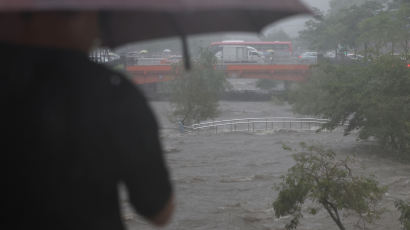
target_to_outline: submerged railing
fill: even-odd
[[[271,130],[284,130],[307,131],[316,131],[321,128],[321,126],[329,121],[328,119],[308,118],[280,117],[271,117],[269,118],[249,118],[226,120],[205,122],[191,125],[192,126],[183,126],[183,130],[186,132],[191,132],[203,130],[212,130],[216,133],[229,132],[255,132]]]

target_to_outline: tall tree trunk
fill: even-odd
[[[340,219],[340,217],[337,211],[337,210],[330,206],[330,202],[324,201],[321,202],[324,207],[332,219],[336,224],[340,230],[346,230]],[[334,210],[335,212],[331,211]]]
[[[336,220],[336,223],[340,230],[346,230],[342,223],[341,223],[339,219],[337,222]]]

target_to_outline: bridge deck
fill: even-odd
[[[224,71],[229,77],[240,78],[248,78],[271,79],[300,82],[305,80],[309,71],[309,65],[290,64],[288,65],[271,65],[249,64],[228,64],[226,65],[219,65],[215,66],[215,70]],[[127,66],[126,69],[132,77],[133,81],[137,84],[145,84],[168,81],[172,80],[176,75],[178,70],[170,65],[137,65],[133,66]]]

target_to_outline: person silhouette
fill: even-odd
[[[118,196],[118,184],[123,182],[127,188],[131,203],[138,213],[155,225],[162,226],[169,222],[174,208],[174,196],[169,171],[165,162],[158,134],[158,125],[147,102],[138,89],[121,74],[88,60],[88,53],[97,40],[100,30],[98,12],[63,12],[45,11],[26,13],[0,13],[0,23],[2,30],[0,34],[2,103],[5,107],[3,112],[4,130],[6,134],[1,171],[6,194],[2,196],[2,206],[3,212],[1,224],[2,229],[26,229],[30,228],[49,229],[123,229]]]

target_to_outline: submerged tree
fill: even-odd
[[[400,214],[399,220],[402,226],[402,229],[405,230],[410,230],[410,203],[401,200],[397,200],[395,203],[396,208],[400,211],[401,215]]]
[[[179,73],[175,80],[170,84],[171,92],[171,103],[173,111],[173,117],[184,124],[190,124],[193,122],[198,122],[216,117],[218,112],[219,100],[227,85],[225,74],[221,71],[215,70],[216,59],[212,53],[206,50],[202,50],[198,59],[194,61],[192,70],[187,72],[184,71]],[[182,69],[179,65],[178,70]]]
[[[273,203],[276,218],[288,215],[292,216],[291,221],[286,224],[286,229],[296,229],[300,220],[303,216],[303,205],[308,206],[306,200],[313,204],[306,209],[312,215],[316,214],[320,208],[324,208],[340,230],[346,229],[342,219],[342,214],[352,214],[358,218],[358,223],[362,228],[367,223],[371,223],[379,217],[381,211],[378,208],[378,204],[385,192],[385,188],[379,186],[377,181],[372,177],[354,176],[350,165],[353,161],[349,158],[342,160],[337,160],[333,151],[324,149],[316,146],[307,146],[303,144],[303,151],[294,156],[296,164],[288,170],[288,173],[282,177],[282,181],[277,187],[279,193],[276,199]]]

